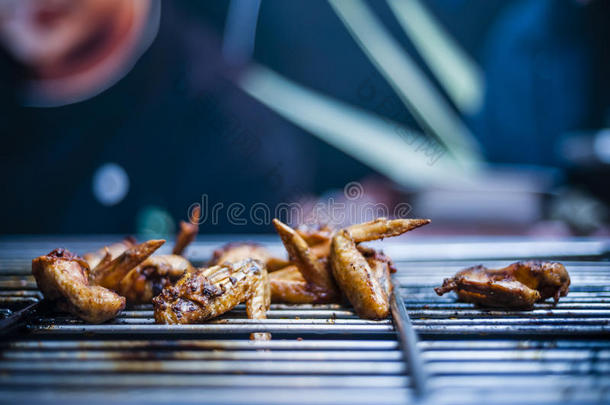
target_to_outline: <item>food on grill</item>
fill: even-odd
[[[131,237],[126,237],[123,241],[116,243],[110,245],[102,248],[95,252],[90,252],[83,255],[83,257],[88,263],[90,269],[93,269],[109,254],[112,260],[120,255],[126,250],[130,248],[135,246],[137,242],[135,238]]]
[[[330,255],[330,261],[333,275],[339,287],[353,306],[360,317],[368,319],[383,319],[389,315],[389,301],[391,293],[387,273],[391,268],[391,264],[368,253],[368,260],[358,248],[357,243],[396,236],[429,223],[429,219],[400,219],[390,220],[382,218],[373,221],[348,227],[335,233],[332,239]]]
[[[338,299],[338,294],[334,291],[330,291],[306,281],[299,270],[295,265],[289,265],[282,269],[269,274],[269,279],[272,301],[277,302],[296,304],[315,304],[336,302]]]
[[[299,297],[299,302],[308,295],[299,294],[295,296],[292,292],[308,290],[311,296],[316,298],[312,302],[329,302],[337,299],[338,295],[337,288],[330,270],[328,262],[328,251],[329,239],[315,238],[311,235],[304,234],[312,244],[315,241],[320,242],[313,246],[323,246],[316,250],[307,243],[303,236],[303,232],[298,232],[275,218],[273,223],[288,253],[290,259],[294,264],[295,268],[277,274],[273,273],[272,295],[287,302],[294,302],[293,298]],[[294,272],[299,271],[301,278]]]
[[[531,309],[536,302],[544,301],[552,296],[556,304],[560,297],[568,294],[570,282],[569,274],[561,263],[528,261],[530,262],[518,262],[501,269],[489,269],[481,265],[465,269],[457,273],[454,277],[445,279],[442,286],[435,288],[436,294],[441,295],[454,290],[460,300],[490,307],[497,307],[519,309]]]
[[[120,294],[126,298],[130,304],[137,304],[150,303],[153,297],[161,293],[162,289],[174,283],[179,279],[187,272],[194,272],[195,268],[188,260],[181,256],[173,254],[169,255],[153,255],[136,267],[129,271],[125,277],[121,279],[116,290]]]
[[[229,243],[218,249],[213,252],[213,256],[209,264],[210,266],[241,261],[250,258],[258,261],[264,264],[268,262],[272,257],[271,253],[261,245],[255,243],[241,242],[232,242],[234,243]]]
[[[290,265],[269,275],[273,302],[286,302],[295,304],[336,302],[341,298],[340,290],[350,299],[360,316],[374,319],[387,317],[389,309],[389,297],[391,293],[390,272],[394,270],[391,260],[381,252],[357,244],[361,242],[395,236],[429,223],[429,220],[389,220],[381,218],[377,220],[353,226],[335,233],[328,226],[313,228],[299,227],[295,230],[275,218],[273,222],[290,257]],[[355,266],[359,268],[361,277],[371,277],[364,285],[359,278],[354,279],[351,270]],[[332,267],[331,244],[337,239],[336,260],[334,264],[336,269]],[[339,249],[344,234],[348,234],[348,240],[352,241],[351,245]],[[334,271],[339,273],[339,289],[335,280],[337,276]],[[359,288],[353,283],[361,283]]]
[[[161,245],[160,241],[149,241],[137,246],[134,238],[127,238],[123,241],[96,252],[85,255],[92,269],[92,278],[94,283],[113,290],[126,297],[129,303],[134,304],[150,303],[153,297],[159,294],[163,288],[175,282],[186,272],[192,272],[196,270],[187,259],[179,255],[195,238],[198,232],[198,224],[200,217],[200,208],[196,207],[189,222],[182,221],[178,235],[173,250],[174,254],[150,256]],[[104,252],[102,259],[98,260],[100,252]]]
[[[39,289],[47,300],[54,302],[59,310],[70,312],[86,321],[94,323],[100,323],[115,317],[125,306],[125,299],[112,291],[103,287],[89,284],[89,265],[84,259],[64,249],[56,249],[47,255],[38,257],[32,261],[32,271]]]
[[[175,255],[182,255],[185,249],[190,243],[194,241],[198,233],[199,227],[199,223],[201,216],[201,208],[197,205],[194,209],[191,217],[189,222],[181,221],[180,226],[180,230],[175,243],[172,253]]]
[[[391,273],[395,273],[396,270],[391,259],[380,251],[372,248],[361,245],[357,245],[358,250],[360,251],[373,271],[374,278],[378,280],[382,288],[386,293],[389,298],[392,292]]]
[[[266,313],[270,304],[270,296],[268,287],[267,272],[263,264],[256,260],[248,259],[238,262],[226,262],[220,265],[200,269],[193,273],[187,273],[172,286],[165,287],[159,296],[153,298],[154,310],[154,316],[157,323],[168,324],[188,324],[197,323],[217,317],[232,309],[240,303],[245,302],[247,315],[250,319],[266,319]],[[254,338],[267,338],[267,334],[255,334]]]
[[[117,257],[113,259],[109,251],[96,267],[92,269],[90,277],[92,282],[97,285],[117,291],[121,280],[133,269],[148,258],[156,250],[165,243],[165,240],[149,240],[126,250]]]

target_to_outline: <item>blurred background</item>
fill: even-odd
[[[1,152],[1,232],[5,234],[172,233],[196,202],[203,207],[202,233],[271,233],[270,216],[286,203],[297,203],[305,213],[338,204],[356,215],[324,218],[338,223],[358,222],[371,214],[362,207],[385,207],[389,215],[433,218],[433,224],[420,233],[528,235],[545,236],[608,235],[610,184],[610,3],[606,1],[548,0],[240,0],[205,2],[183,2],[151,0],[0,0],[0,132],[5,145]]]

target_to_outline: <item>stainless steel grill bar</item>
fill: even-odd
[[[398,332],[404,358],[409,370],[409,374],[413,382],[413,386],[416,396],[421,399],[426,396],[427,390],[427,372],[424,367],[417,345],[418,340],[408,314],[397,282],[393,278],[394,289],[391,299],[391,310],[394,323]]]

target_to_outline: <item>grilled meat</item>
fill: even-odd
[[[296,231],[305,241],[309,246],[313,246],[321,244],[329,244],[333,234],[334,230],[326,224],[322,225],[306,225],[302,224],[297,227]]]
[[[196,207],[189,222],[182,221],[180,229],[173,250],[174,254],[166,255],[150,256],[165,242],[153,240],[137,245],[134,238],[128,238],[119,243],[111,245],[93,253],[89,253],[84,256],[92,267],[91,282],[113,290],[125,297],[133,304],[148,303],[166,286],[176,281],[186,272],[193,272],[195,269],[189,261],[180,255],[184,250],[195,238],[198,232],[198,223],[200,219],[200,208]]]
[[[428,219],[402,219],[390,220],[382,218],[370,222],[351,226],[339,231],[333,236],[330,254],[330,260],[332,272],[339,287],[353,306],[360,317],[371,319],[382,319],[387,317],[389,313],[389,304],[390,292],[388,273],[391,267],[387,261],[383,267],[383,261],[367,259],[358,248],[357,243],[398,235],[429,223]],[[372,268],[371,263],[375,264]]]
[[[322,232],[301,229],[296,231],[275,218],[273,222],[276,229],[279,234],[293,264],[271,274],[270,279],[272,300],[291,303],[323,303],[334,302],[338,300],[339,294],[329,266],[328,257],[330,250],[330,234],[325,227]]]
[[[132,247],[126,250],[116,258],[112,259],[112,255],[108,251],[106,255],[94,269],[92,269],[90,276],[92,282],[97,285],[117,291],[118,291],[121,280],[133,269],[149,257],[156,250],[165,243],[165,240],[150,240],[141,244]]]
[[[38,257],[32,261],[32,272],[39,288],[46,299],[53,301],[60,310],[69,312],[88,322],[100,323],[115,317],[125,306],[125,299],[112,291],[101,286],[89,285],[89,265],[84,259],[64,249],[56,249],[47,255]]]
[[[194,209],[192,214],[188,222],[184,221],[181,221],[180,226],[180,230],[175,243],[172,253],[175,255],[182,255],[185,249],[190,243],[194,241],[199,230],[199,224],[201,216],[201,208],[198,204]]]
[[[333,279],[327,267],[325,258],[316,256],[307,243],[300,234],[287,225],[274,218],[273,223],[287,251],[292,262],[294,262],[305,280],[311,284],[315,285],[330,291],[336,291],[336,287]]]
[[[442,286],[435,288],[436,294],[441,295],[454,290],[462,301],[475,303],[483,306],[519,309],[532,309],[535,302],[540,302],[552,297],[556,304],[561,296],[566,296],[569,290],[570,280],[569,274],[562,264],[555,262],[518,262],[501,269],[488,269],[483,266],[476,266],[458,272],[454,277],[445,279]]]
[[[391,273],[397,272],[391,259],[382,252],[369,247],[366,247],[362,245],[357,245],[357,248],[366,260],[372,270],[372,274],[378,281],[388,297],[390,297],[393,290],[393,286],[391,280]]]
[[[173,254],[169,255],[159,255],[151,256],[136,267],[129,271],[125,277],[120,280],[117,290],[117,292],[126,298],[132,304],[150,303],[152,299],[162,291],[162,289],[174,283],[179,279],[187,272],[193,272],[196,270],[189,261],[181,256]]]
[[[258,261],[261,263],[265,264],[273,257],[267,249],[260,245],[255,243],[241,242],[232,242],[234,243],[229,243],[218,249],[213,252],[213,256],[208,266],[212,266],[227,263],[231,263],[241,261],[250,258]]]
[[[188,324],[201,322],[219,316],[232,309],[240,303],[245,302],[248,317],[252,319],[266,319],[266,312],[270,304],[270,297],[268,287],[267,272],[263,264],[255,260],[248,259],[233,263],[228,262],[224,264],[198,270],[193,273],[186,273],[175,285],[164,288],[160,294],[153,299],[155,319],[157,323],[168,324]]]
[[[109,254],[112,259],[116,258],[129,248],[136,246],[137,242],[134,237],[128,236],[123,241],[109,245],[100,249],[95,252],[90,252],[83,255],[83,257],[88,263],[90,269],[93,269]]]
[[[295,265],[290,265],[269,275],[269,280],[272,302],[279,302],[295,304],[314,304],[336,302],[338,298],[335,291],[329,291],[319,286],[310,283],[305,280],[301,273]]]

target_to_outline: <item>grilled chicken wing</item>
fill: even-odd
[[[269,280],[272,302],[279,302],[295,304],[314,304],[335,302],[338,298],[336,292],[327,290],[314,284],[308,283],[303,277],[301,273],[295,265],[290,265],[269,275]]]
[[[229,243],[218,249],[213,252],[213,256],[209,264],[210,266],[241,261],[250,258],[258,261],[264,264],[268,262],[273,257],[267,249],[260,245],[255,243],[241,242],[234,243]]]
[[[283,269],[270,274],[270,281],[272,300],[291,303],[325,303],[337,301],[339,296],[329,265],[328,258],[330,250],[330,230],[326,227],[316,230],[300,228],[296,231],[274,218],[273,223],[288,253],[293,265],[288,266]]]
[[[365,256],[358,249],[357,242],[368,241],[397,235],[427,224],[431,220],[423,219],[402,219],[390,220],[381,218],[373,221],[348,227],[336,233],[332,240],[330,256],[330,261],[333,275],[341,290],[346,296],[360,317],[371,319],[379,319],[386,318],[389,313],[389,307],[390,289],[386,271],[383,267],[377,268],[377,261],[372,262],[376,265],[373,268]],[[390,266],[386,263],[387,271],[390,272]]]
[[[189,261],[181,256],[172,254],[170,255],[161,255],[151,256],[136,267],[129,271],[125,277],[120,280],[117,292],[126,298],[132,304],[150,303],[153,297],[161,293],[162,289],[174,283],[179,279],[187,272],[193,272],[196,270]]]
[[[196,271],[189,261],[180,255],[184,250],[195,238],[198,232],[198,224],[200,217],[200,208],[196,207],[189,222],[182,221],[180,230],[173,249],[174,254],[166,255],[151,256],[154,251],[164,243],[164,241],[151,240],[136,246],[135,238],[127,238],[123,242],[111,245],[94,253],[87,253],[85,257],[93,270],[91,276],[91,282],[113,290],[125,297],[131,304],[147,303],[166,286],[176,281],[186,272]]]
[[[556,304],[561,296],[566,296],[569,290],[570,280],[568,272],[562,264],[555,262],[518,262],[501,269],[488,269],[482,266],[476,266],[458,272],[454,277],[445,279],[442,286],[435,288],[436,294],[441,295],[455,290],[460,300],[485,306],[521,309],[532,309],[535,302],[543,301],[552,296]]]
[[[137,242],[133,237],[129,236],[122,241],[102,248],[95,252],[90,252],[83,255],[83,257],[88,263],[90,269],[93,269],[109,254],[112,259],[116,258],[129,248],[136,246]]]
[[[188,222],[184,221],[181,221],[180,226],[180,230],[175,243],[172,253],[175,255],[182,255],[185,249],[190,243],[194,241],[199,230],[199,224],[201,216],[201,210],[200,206],[196,206],[193,211],[192,215]]]
[[[356,246],[366,260],[372,270],[373,277],[380,281],[379,282],[382,288],[386,293],[389,298],[393,290],[393,286],[391,280],[391,273],[397,272],[393,264],[392,260],[381,251],[360,245]]]
[[[228,262],[224,264],[198,270],[193,273],[186,273],[175,285],[164,288],[160,295],[153,299],[155,319],[157,323],[172,324],[188,324],[201,322],[218,316],[232,309],[240,303],[245,302],[248,317],[252,319],[266,319],[266,312],[270,304],[270,297],[267,285],[267,272],[263,264],[255,260],[247,259],[239,262]],[[254,338],[267,338],[265,334],[255,334]]]
[[[92,269],[90,277],[92,282],[97,285],[117,291],[118,291],[121,280],[134,268],[144,261],[156,250],[165,243],[165,240],[150,240],[141,244],[132,247],[126,250],[116,258],[112,259],[112,255],[108,251],[106,255],[94,269]]]
[[[311,284],[315,285],[330,291],[336,291],[336,286],[328,269],[324,258],[317,257],[307,243],[300,234],[287,225],[274,218],[273,223],[289,255],[289,257],[296,265],[305,280]]]
[[[89,267],[87,262],[82,258],[64,249],[56,249],[47,255],[38,257],[32,261],[32,272],[36,280],[38,287],[42,292],[45,298],[54,302],[59,309],[69,312],[89,322],[100,323],[115,317],[125,306],[125,299],[106,288],[89,284]]]

